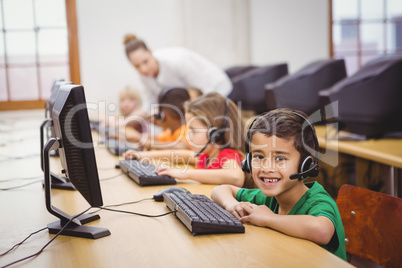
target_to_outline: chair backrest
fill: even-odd
[[[347,252],[385,267],[400,267],[402,263],[402,256],[401,252],[402,244],[402,199],[381,193],[365,189],[350,185],[343,185],[340,189],[336,202],[341,216],[345,231],[346,247]]]

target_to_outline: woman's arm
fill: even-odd
[[[160,175],[168,175],[175,178],[186,180],[193,180],[197,181],[201,183],[210,184],[228,184],[240,187],[243,186],[245,179],[244,173],[239,165],[236,160],[230,159],[223,164],[223,169],[189,169],[185,170],[181,169],[175,169],[161,168],[156,172]]]

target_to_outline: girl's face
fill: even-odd
[[[185,113],[186,124],[188,128],[188,134],[187,139],[193,151],[197,153],[201,151],[201,150],[208,142],[207,132],[208,130],[207,126],[199,119],[197,119],[197,117],[190,113]],[[208,147],[203,151],[208,154]]]
[[[141,75],[149,77],[156,77],[158,73],[158,64],[156,59],[155,59],[150,51],[139,48],[129,54],[129,59],[132,64]]]
[[[120,106],[121,113],[125,116],[129,115],[136,110],[138,104],[136,99],[128,96],[123,96],[120,98],[120,102],[119,106]]]
[[[259,187],[265,196],[279,196],[285,194],[298,184],[298,180],[290,180],[290,175],[298,172],[298,168],[300,159],[300,154],[294,146],[292,140],[287,140],[273,136],[269,137],[257,131],[252,138],[250,146],[250,151],[252,155],[251,161],[252,169],[252,175],[255,183]]]

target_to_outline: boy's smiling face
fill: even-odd
[[[252,174],[254,181],[263,194],[267,196],[279,196],[284,193],[286,193],[301,182],[297,180],[290,180],[289,176],[292,174],[297,173],[300,159],[300,154],[293,145],[293,140],[287,140],[273,136],[268,137],[268,136],[257,131],[252,137],[250,147],[250,151],[252,155],[252,159],[251,163],[252,167]]]

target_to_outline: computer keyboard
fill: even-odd
[[[164,201],[169,209],[178,211],[175,214],[180,221],[190,230],[194,236],[200,234],[227,233],[244,233],[245,229],[242,223],[236,219],[233,215],[208,198],[204,195],[197,195],[186,192],[179,192],[178,191],[171,193],[164,193]]]
[[[175,179],[171,177],[166,175],[160,176],[155,173],[156,168],[153,164],[145,162],[141,162],[137,160],[126,159],[120,161],[120,167],[122,171],[138,184],[141,186],[158,185],[171,185],[176,184]]]
[[[129,142],[126,142],[114,139],[115,138],[107,138],[105,141],[107,149],[114,155],[119,156],[121,155],[128,150],[134,150],[139,151],[140,149]]]

